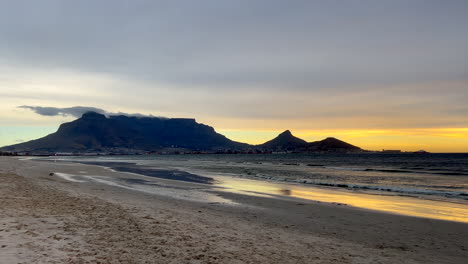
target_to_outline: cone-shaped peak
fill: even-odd
[[[293,136],[290,130],[286,130],[280,134],[278,135],[281,136]]]
[[[292,135],[292,134],[289,129],[280,134],[275,138],[263,144],[259,145],[260,147],[268,149],[276,150],[280,150],[295,149],[303,147],[307,145],[307,142],[303,140]]]

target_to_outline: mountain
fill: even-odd
[[[216,133],[212,127],[197,123],[194,119],[174,118],[170,119],[151,117],[106,116],[93,112],[87,112],[80,119],[60,125],[58,131],[45,137],[35,140],[2,148],[5,151],[27,151],[62,152],[85,151],[106,151],[114,149],[129,149],[150,151],[168,148],[178,148],[194,150],[244,149],[249,145],[233,141],[220,134]]]
[[[306,148],[308,144],[307,142],[303,140],[292,135],[292,134],[288,129],[280,134],[275,138],[269,141],[262,144],[256,146],[256,147],[264,150],[277,151],[293,151],[299,149]]]
[[[207,151],[211,152],[224,151],[250,151],[254,150],[262,152],[288,151],[297,152],[349,152],[362,151],[360,148],[334,138],[327,138],[323,140],[309,143],[292,135],[288,129],[275,138],[262,144],[254,146],[233,141],[218,133],[211,127],[203,124],[197,123],[195,119],[181,118],[131,117],[122,115],[109,117],[95,112],[89,112],[82,115],[82,117],[74,121],[60,125],[59,129],[54,133],[39,139],[1,148],[0,151],[45,153],[66,152],[120,152],[127,153],[137,151],[157,151],[168,150],[172,152],[179,150],[188,151]]]
[[[308,143],[308,145],[306,149],[307,152],[350,152],[361,151],[362,149],[358,147],[337,139],[332,137],[331,137],[326,138],[326,139],[319,141]]]
[[[304,152],[350,152],[361,151],[361,148],[355,146],[345,142],[332,137],[330,137],[320,141],[311,142],[309,143],[303,140],[292,135],[292,134],[288,129],[280,134],[275,138],[269,141],[262,144],[255,146],[258,148],[265,151],[281,151]]]

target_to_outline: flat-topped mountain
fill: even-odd
[[[89,112],[82,115],[82,117],[74,121],[60,125],[58,131],[45,137],[27,142],[1,148],[2,151],[23,152],[44,152],[48,153],[61,152],[107,152],[158,151],[166,149],[177,150],[217,152],[249,151],[272,152],[348,152],[361,151],[360,148],[334,138],[328,138],[324,140],[309,143],[292,135],[288,129],[272,140],[256,146],[233,141],[218,133],[210,126],[198,123],[194,119],[182,118],[133,117],[121,115],[105,117],[105,115],[94,112]]]
[[[216,133],[212,127],[197,123],[195,119],[143,117],[113,116],[108,117],[94,112],[88,112],[78,119],[74,121],[60,125],[58,131],[45,137],[20,144],[4,147],[3,150],[18,151],[48,151],[52,152],[63,151],[104,151],[117,148],[123,149],[156,150],[166,148],[182,148],[192,150],[242,149],[247,147],[247,144],[232,141],[220,134]]]

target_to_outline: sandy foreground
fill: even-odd
[[[303,200],[287,200],[226,193],[216,194],[223,199],[230,199],[234,204],[214,203],[176,199],[172,197],[135,191],[93,182],[72,182],[48,173],[53,172],[76,173],[85,171],[90,174],[116,177],[128,175],[124,173],[112,172],[100,167],[87,165],[30,161],[21,161],[16,158],[0,157],[0,263],[215,263],[465,263],[468,258],[468,224],[394,215],[343,206]],[[189,184],[172,182],[180,187],[181,191],[194,187]]]

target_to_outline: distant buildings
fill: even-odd
[[[0,151],[0,156],[16,156],[19,154],[16,152],[8,152],[10,151],[4,152]]]
[[[402,153],[402,151],[400,150],[387,150],[383,149],[382,152],[382,153],[395,154]]]
[[[424,150],[420,150],[418,151],[413,152],[416,154],[426,154],[431,153]]]
[[[423,154],[431,153],[424,150],[414,151],[415,152],[407,151],[404,152],[400,150],[387,150],[383,149],[381,153],[392,154],[400,154],[405,153],[422,154]]]

